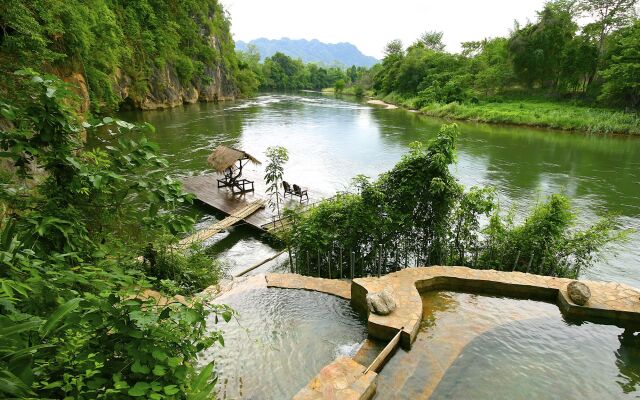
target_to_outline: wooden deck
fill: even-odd
[[[255,172],[250,170],[242,173],[244,178],[254,181],[255,191],[242,194],[233,194],[229,188],[217,188],[217,180],[221,176],[214,174],[209,174],[190,177],[183,179],[183,186],[185,191],[194,194],[199,201],[217,210],[226,214],[231,215],[236,211],[244,208],[257,201],[263,201],[266,205],[267,198],[266,193],[266,185],[262,176]],[[267,231],[271,224],[272,228],[276,213],[267,206],[263,208],[256,210],[249,215],[240,219],[260,230]],[[320,197],[314,197],[310,190],[309,195],[311,200],[300,203],[299,198],[295,197],[291,198],[287,197],[285,204],[286,207],[304,206],[323,199]]]
[[[254,213],[265,207],[267,201],[260,199],[253,202],[230,213],[230,215],[222,220],[205,229],[198,231],[194,234],[181,240],[178,244],[182,247],[187,247],[194,243],[202,242],[223,230],[228,228],[245,219]]]

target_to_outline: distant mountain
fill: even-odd
[[[299,39],[294,40],[286,38],[278,39],[272,39],[260,38],[249,41],[251,42],[236,41],[236,49],[242,51],[246,50],[248,44],[254,44],[258,49],[261,56],[261,60],[271,56],[277,52],[281,52],[293,58],[298,58],[307,63],[311,62],[323,64],[329,66],[337,65],[348,66],[352,65],[370,67],[379,61],[376,58],[364,55],[357,47],[350,43],[345,42],[334,44],[321,42],[315,39],[311,40]]]

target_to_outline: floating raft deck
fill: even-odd
[[[193,193],[199,201],[215,209],[228,215],[232,215],[243,209],[252,211],[248,216],[243,215],[234,222],[242,221],[262,231],[268,231],[273,224],[276,213],[267,206],[259,208],[249,206],[258,202],[267,203],[266,186],[262,176],[253,171],[243,171],[243,178],[254,181],[254,191],[241,194],[233,194],[229,188],[218,188],[217,180],[223,176],[215,174],[210,174],[188,177],[182,180],[185,192]],[[287,197],[284,205],[288,207],[311,204],[323,198],[314,198],[310,192],[310,199],[300,204],[298,197]]]

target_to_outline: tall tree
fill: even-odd
[[[443,38],[443,32],[437,31],[427,31],[422,34],[419,39],[419,42],[423,44],[427,48],[435,51],[440,52],[444,51],[445,45],[442,40]]]
[[[605,37],[614,30],[627,25],[631,23],[637,15],[635,8],[639,0],[578,0],[576,5],[578,10],[584,14],[592,17],[596,21],[584,27],[584,31],[593,33],[597,40],[600,53],[601,55],[604,50]]]
[[[390,56],[400,56],[404,54],[404,50],[403,46],[402,41],[398,39],[394,39],[386,44],[384,51],[385,57],[386,58]]]
[[[384,50],[385,56],[382,62],[382,68],[378,71],[374,77],[374,89],[380,92],[387,93],[391,92],[394,88],[394,85],[398,69],[402,63],[405,55],[402,40],[396,39],[387,43]]]
[[[573,20],[573,15],[571,10],[565,2],[548,2],[543,10],[538,13],[538,21],[534,24],[528,24],[524,27],[513,32],[510,39],[509,48],[516,75],[528,86],[532,86],[537,83],[544,87],[557,87],[560,76],[560,67],[564,51],[567,45],[573,38],[577,29],[577,25]]]
[[[624,105],[632,107],[636,110],[640,110],[640,21],[636,21],[635,25],[619,30],[612,35],[610,49],[608,53],[608,59],[604,62],[608,65],[602,72],[604,83],[600,99],[606,101],[611,104]]]

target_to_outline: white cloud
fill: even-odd
[[[329,43],[352,42],[365,54],[381,58],[384,45],[392,39],[400,39],[407,45],[411,43],[424,31],[435,30],[444,31],[444,40],[449,51],[460,51],[460,42],[507,35],[512,27],[515,20],[522,22],[535,19],[536,12],[543,7],[544,0],[486,0],[482,1],[456,0],[398,0],[392,1],[370,0],[325,0],[319,1],[297,0],[222,0],[222,4],[231,15],[233,36],[237,40],[249,40],[261,37],[276,39],[287,37],[294,39],[317,39]]]

